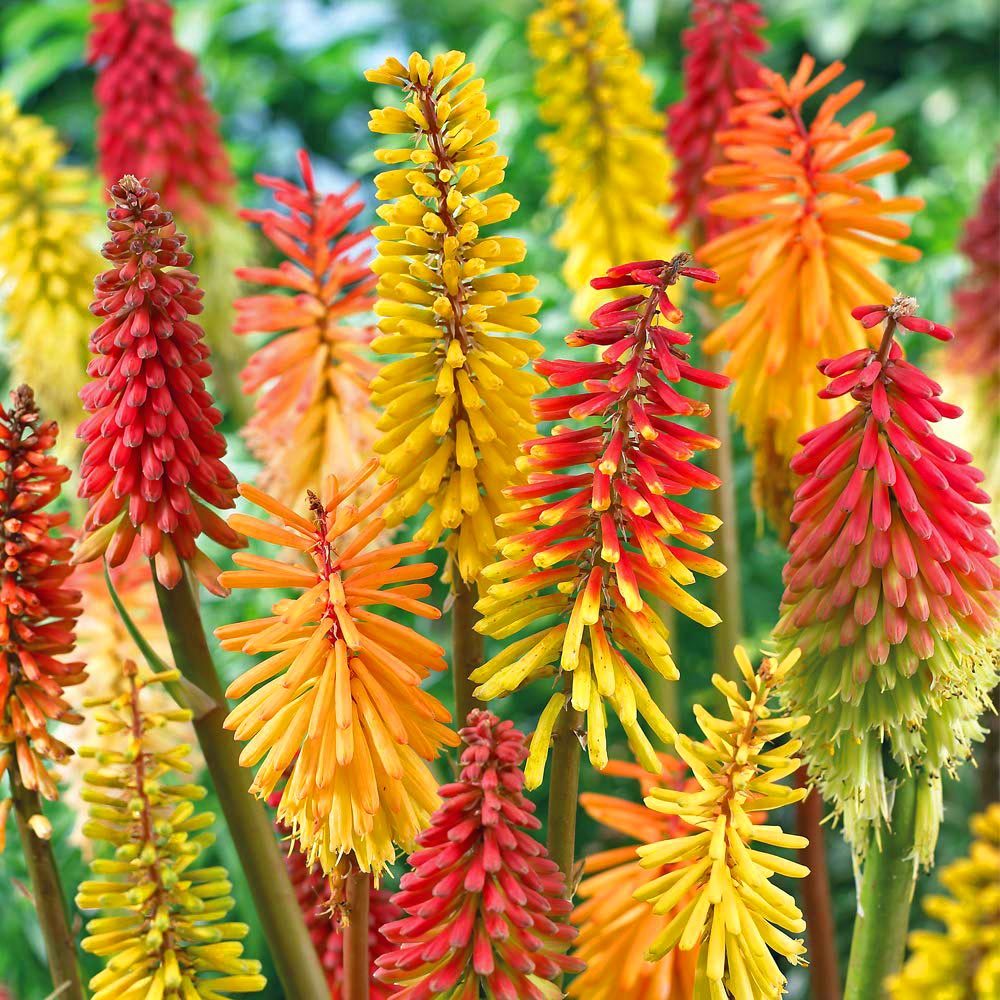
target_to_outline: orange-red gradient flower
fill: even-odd
[[[786,523],[794,480],[787,467],[800,435],[844,412],[843,401],[818,398],[824,383],[815,366],[822,357],[838,357],[869,342],[867,335],[851,321],[850,311],[858,301],[890,301],[894,292],[870,270],[882,257],[911,262],[920,256],[917,250],[897,243],[909,235],[910,226],[885,216],[918,210],[924,202],[914,197],[882,197],[865,182],[905,168],[910,158],[899,150],[861,158],[894,137],[892,128],[875,128],[875,115],[868,111],[843,124],[836,117],[864,87],[859,80],[826,97],[807,125],[802,106],[840,75],[845,67],[837,62],[813,77],[814,59],[804,56],[794,76],[787,82],[778,74],[762,68],[760,86],[739,91],[741,102],[731,113],[732,128],[718,135],[730,163],[711,170],[706,179],[712,184],[736,190],[710,203],[714,214],[747,223],[707,243],[698,255],[721,276],[713,297],[721,308],[740,307],[704,341],[707,353],[732,352],[725,371],[734,378],[733,411],[755,453],[756,501],[780,527]]]
[[[216,631],[224,649],[269,655],[230,685],[226,697],[243,699],[224,722],[246,746],[240,760],[246,766],[260,765],[250,790],[263,799],[269,797],[290,770],[277,812],[311,863],[318,862],[328,874],[336,871],[341,857],[352,851],[362,869],[378,874],[394,860],[397,845],[408,850],[438,804],[437,785],[426,763],[459,738],[444,724],[451,719],[441,704],[419,686],[428,673],[446,668],[442,649],[410,628],[370,610],[379,604],[436,620],[441,612],[422,601],[432,590],[424,580],[436,571],[431,562],[400,565],[401,558],[426,551],[425,543],[410,542],[364,551],[385,530],[384,518],[374,515],[398,489],[391,479],[357,507],[349,501],[378,469],[374,460],[342,484],[333,476],[325,484],[323,499],[312,494],[307,518],[249,485],[240,485],[241,495],[273,516],[273,522],[242,514],[231,515],[230,526],[248,536],[309,557],[313,565],[243,553],[233,556],[241,569],[222,573],[222,583],[233,588],[301,590],[301,596],[276,600],[269,617],[223,626]]]
[[[260,225],[263,233],[285,258],[278,267],[242,267],[235,273],[244,281],[269,287],[270,292],[237,299],[235,333],[268,333],[272,338],[250,358],[242,374],[243,389],[249,394],[261,392],[244,434],[251,449],[264,465],[260,486],[291,507],[303,500],[307,488],[316,488],[329,475],[349,475],[370,455],[377,432],[368,387],[378,368],[365,355],[375,330],[363,317],[373,309],[375,279],[361,245],[369,238],[370,230],[346,231],[363,208],[355,185],[341,193],[322,194],[316,188],[308,155],[302,150],[298,156],[303,186],[280,179],[258,175],[257,182],[273,191],[275,200],[287,210],[245,210],[240,217]]]

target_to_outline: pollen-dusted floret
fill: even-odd
[[[406,542],[365,551],[385,529],[384,519],[375,514],[397,490],[396,481],[388,481],[357,506],[350,500],[377,471],[373,460],[344,483],[331,476],[321,498],[313,494],[306,517],[249,485],[240,485],[241,495],[273,516],[273,522],[242,514],[232,514],[229,525],[251,538],[285,547],[293,556],[279,560],[242,552],[233,557],[241,569],[224,572],[222,582],[228,587],[303,591],[298,597],[277,599],[271,616],[219,627],[216,632],[224,649],[268,656],[228,686],[227,697],[242,700],[224,722],[245,745],[239,761],[248,768],[260,764],[250,790],[261,798],[270,797],[288,774],[277,813],[311,863],[317,862],[327,874],[341,873],[340,860],[352,851],[360,868],[378,875],[394,860],[397,846],[408,850],[438,803],[436,782],[427,764],[446,746],[456,745],[459,737],[445,725],[451,718],[439,701],[419,687],[430,672],[445,669],[444,650],[411,629],[369,609],[381,604],[426,618],[439,618],[441,612],[423,602],[432,589],[424,580],[436,570],[431,562],[400,565],[404,557],[425,552],[424,542]]]
[[[180,680],[177,672],[166,672],[140,679],[132,661],[123,664],[127,688],[118,695],[89,701],[87,707],[96,713],[103,749],[83,748],[80,753],[97,764],[85,777],[89,815],[84,835],[108,845],[114,853],[91,862],[93,878],[82,883],[75,901],[81,909],[101,911],[88,922],[83,949],[104,959],[105,967],[89,981],[93,1000],[129,1000],[133,997],[161,997],[165,1000],[212,1000],[261,991],[266,984],[258,961],[244,958],[241,940],[249,931],[244,924],[225,921],[234,904],[227,872],[223,867],[195,867],[203,851],[213,843],[212,814],[195,810],[205,789],[184,779],[191,771],[187,745],[163,744],[157,735],[160,728],[190,721],[190,712],[172,707],[155,713],[144,704],[148,685]]]
[[[801,434],[845,412],[842,401],[818,397],[823,384],[814,367],[819,360],[862,348],[874,337],[850,322],[849,311],[859,301],[889,301],[893,292],[870,268],[881,258],[913,262],[920,251],[898,243],[909,235],[910,226],[885,216],[918,210],[924,203],[917,197],[882,197],[865,181],[901,170],[910,160],[901,150],[858,159],[893,138],[893,129],[875,127],[874,115],[866,112],[843,124],[836,117],[864,88],[859,80],[824,98],[807,126],[802,107],[845,70],[837,62],[813,76],[814,60],[807,54],[790,80],[762,67],[760,85],[739,91],[740,103],[730,112],[731,127],[718,135],[729,163],[713,168],[705,179],[713,185],[734,190],[709,203],[714,215],[746,223],[704,245],[698,256],[720,274],[713,301],[721,308],[740,307],[704,341],[707,353],[731,352],[725,371],[735,380],[731,407],[755,455],[755,499],[784,533],[795,481],[787,466]]]
[[[750,695],[745,695],[737,684],[716,674],[712,683],[726,700],[729,718],[718,718],[696,705],[695,714],[706,741],[699,743],[680,733],[675,751],[690,768],[699,788],[654,788],[644,801],[651,811],[680,818],[696,831],[638,848],[642,869],[672,868],[637,891],[636,898],[651,903],[656,914],[675,914],[651,945],[646,957],[654,962],[675,948],[686,951],[699,947],[695,994],[716,1000],[766,1000],[783,996],[786,981],[772,953],[792,965],[805,964],[803,942],[788,935],[802,933],[806,926],[792,896],[771,882],[775,875],[801,879],[810,872],[805,866],[754,845],[783,849],[807,847],[805,838],[784,833],[779,826],[761,824],[758,814],[786,806],[803,798],[808,790],[779,784],[798,769],[801,738],[781,739],[801,731],[808,719],[775,714],[769,702],[798,659],[797,650],[779,662],[766,657],[756,673],[741,646],[734,653]]]
[[[535,412],[541,422],[571,418],[581,426],[556,425],[549,436],[526,442],[522,464],[529,481],[508,491],[522,507],[501,517],[503,559],[484,570],[491,587],[477,606],[483,616],[476,630],[502,641],[529,630],[472,673],[477,697],[485,701],[511,693],[532,680],[562,672],[565,687],[552,696],[535,730],[527,771],[527,787],[540,784],[554,724],[569,704],[586,714],[590,761],[600,769],[607,763],[605,702],[616,711],[637,757],[652,773],[659,773],[660,763],[637,718],[641,715],[661,740],[672,740],[673,729],[652,698],[634,663],[673,681],[679,676],[671,655],[667,629],[650,600],[660,600],[707,627],[719,623],[718,615],[684,590],[700,574],[717,577],[725,567],[702,553],[719,521],[677,501],[694,489],[716,489],[719,480],[691,462],[696,452],[717,447],[717,440],[677,420],[710,413],[707,404],[679,392],[685,383],[722,389],[729,380],[693,366],[683,348],[692,337],[668,326],[684,317],[668,296],[681,277],[715,281],[714,273],[691,265],[690,255],[682,254],[670,261],[654,260],[619,265],[591,284],[623,294],[592,313],[593,328],[577,330],[566,338],[569,346],[600,350],[596,361],[540,361],[536,366],[555,388],[580,387],[580,392],[536,399]]]
[[[897,327],[947,340],[952,332],[915,314],[915,301],[898,295],[890,304],[857,307],[853,315],[867,329],[886,323],[879,350],[863,348],[819,364],[829,382],[822,394],[854,403],[845,415],[804,435],[791,469],[804,480],[796,493],[781,615],[774,634],[783,649],[801,648],[804,662],[790,674],[782,693],[792,711],[809,713],[805,757],[825,796],[843,811],[846,835],[861,852],[872,822],[889,819],[892,784],[885,771],[888,753],[907,771],[919,770],[923,805],[918,812],[917,848],[920,861],[931,863],[940,810],[940,773],[969,756],[971,742],[982,737],[978,720],[998,677],[998,549],[980,482],[984,479],[968,452],[936,436],[932,425],[961,413],[960,408],[940,399],[941,388],[905,358],[894,338]]]
[[[377,435],[368,386],[378,368],[365,356],[375,331],[364,319],[373,307],[375,280],[363,245],[370,235],[369,230],[346,231],[363,208],[355,185],[341,193],[319,193],[307,153],[300,151],[298,159],[303,185],[258,174],[257,183],[273,191],[275,200],[285,209],[243,210],[242,219],[260,224],[262,232],[284,258],[278,267],[242,267],[235,272],[242,281],[266,286],[270,291],[236,300],[236,334],[268,333],[270,340],[252,355],[242,373],[243,391],[261,394],[243,432],[251,449],[265,466],[259,484],[287,506],[302,502],[308,488],[316,489],[330,475],[349,475],[367,459]]]
[[[382,928],[394,948],[378,959],[378,979],[396,986],[394,1000],[477,1000],[482,994],[500,1000],[545,1000],[552,996],[551,983],[557,976],[582,970],[582,963],[564,954],[577,933],[568,919],[571,907],[563,874],[533,835],[541,826],[523,790],[522,764],[527,753],[523,734],[487,710],[473,710],[460,734],[464,742],[459,779],[440,788],[442,804],[418,839],[418,850],[408,858],[412,870],[404,875],[393,899],[406,915]]]
[[[376,177],[377,198],[389,202],[377,211],[386,224],[376,227],[379,335],[372,346],[378,354],[405,356],[386,364],[372,384],[372,400],[385,411],[378,425],[383,434],[376,446],[387,475],[400,478],[400,493],[385,515],[390,527],[430,506],[415,538],[434,546],[442,536],[460,578],[470,583],[494,557],[496,515],[513,507],[502,491],[515,477],[515,460],[522,442],[535,433],[529,399],[544,383],[522,368],[541,353],[541,345],[525,336],[536,332],[539,299],[523,296],[535,287],[535,279],[506,270],[525,259],[522,239],[488,234],[488,227],[508,221],[519,205],[508,193],[487,193],[503,180],[506,158],[498,154],[482,80],[474,78],[474,67],[461,52],[449,52],[429,62],[415,52],[406,66],[394,58],[366,74],[370,81],[403,89],[405,105],[372,111],[371,131],[408,137],[406,147],[379,149],[376,158],[392,167]]]
[[[622,261],[662,256],[671,249],[666,217],[672,162],[663,142],[663,115],[655,108],[653,82],[642,72],[642,60],[628,34],[616,0],[544,0],[529,22],[528,39],[539,65],[535,86],[541,100],[539,116],[552,130],[539,141],[553,168],[548,199],[562,210],[562,220],[553,242],[566,253],[563,275],[574,294],[574,313],[584,319],[600,301],[589,281]]]
[[[89,416],[77,432],[87,445],[81,464],[80,497],[91,500],[76,561],[86,561],[105,554],[111,567],[124,562],[138,537],[143,553],[154,561],[157,578],[165,588],[177,586],[187,562],[207,588],[219,593],[218,568],[195,544],[201,532],[228,548],[240,547],[243,542],[211,508],[233,507],[237,482],[223,461],[227,443],[217,427],[222,418],[203,382],[212,372],[201,328],[188,317],[202,311],[197,276],[187,269],[193,258],[183,248],[186,237],[176,232],[171,214],[160,207],[158,194],[131,175],[109,189],[114,205],[108,211],[110,238],[101,253],[114,266],[97,277],[92,312],[103,320],[91,337],[92,360],[87,368],[93,380],[80,393]]]

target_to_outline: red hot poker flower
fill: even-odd
[[[672,225],[677,229],[689,224],[700,226],[704,239],[713,239],[737,225],[736,221],[710,213],[708,203],[726,192],[707,182],[705,176],[709,170],[725,162],[722,146],[716,138],[717,132],[728,124],[730,110],[737,102],[737,90],[758,85],[760,68],[755,58],[768,47],[759,33],[767,25],[758,4],[744,0],[695,0],[692,9],[692,26],[683,33],[682,40],[687,53],[684,62],[685,96],[668,110],[667,138],[678,162],[673,177],[675,214]]]
[[[577,932],[567,920],[571,909],[562,873],[531,833],[540,827],[532,804],[523,793],[522,763],[527,755],[524,737],[509,721],[501,721],[487,710],[473,710],[460,734],[465,743],[459,780],[438,789],[444,803],[418,839],[419,849],[408,859],[413,870],[404,876],[394,900],[408,915],[381,929],[396,948],[378,959],[380,980],[398,985],[395,1000],[428,1000],[446,995],[451,1000],[478,1000],[482,990],[497,1000],[545,1000],[545,984],[560,974],[582,970],[582,963],[564,953]]]
[[[11,763],[12,750],[23,786],[55,800],[56,786],[43,760],[63,761],[72,751],[47,731],[48,722],[79,723],[81,718],[64,698],[64,688],[84,681],[84,664],[62,658],[73,651],[75,621],[80,613],[79,592],[67,586],[72,538],[54,533],[68,521],[68,513],[53,513],[45,509],[57,497],[70,472],[49,454],[56,442],[57,428],[55,422],[41,422],[31,389],[24,385],[11,394],[12,405],[0,408],[0,542],[4,556],[0,566],[0,776]]]
[[[87,367],[92,380],[80,393],[89,414],[77,433],[87,443],[81,464],[80,496],[92,502],[84,524],[85,537],[73,560],[81,563],[105,553],[111,567],[125,561],[138,534],[143,553],[153,559],[158,580],[169,589],[178,584],[186,561],[207,588],[221,594],[216,565],[195,546],[202,531],[227,548],[242,547],[242,539],[209,507],[232,508],[237,482],[223,461],[227,445],[217,426],[222,418],[203,382],[212,371],[202,329],[188,317],[202,310],[197,276],[186,269],[193,257],[182,249],[187,237],[176,232],[170,213],[161,209],[158,194],[150,190],[148,181],[126,176],[109,190],[114,203],[107,213],[112,237],[101,250],[113,266],[97,278],[92,312],[104,320],[91,336],[91,350],[97,355]]]

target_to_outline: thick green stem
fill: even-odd
[[[60,878],[50,840],[37,836],[29,822],[34,815],[42,816],[42,805],[38,793],[25,788],[20,779],[16,762],[12,760],[8,771],[11,793],[17,826],[32,887],[32,896],[46,948],[47,959],[54,988],[54,995],[63,1000],[85,1000],[76,955],[74,936],[70,929]]]
[[[482,618],[475,609],[477,594],[475,583],[465,583],[455,564],[452,568],[454,583],[454,600],[451,614],[452,634],[452,666],[455,708],[454,724],[458,728],[464,727],[470,710],[484,706],[473,695],[476,684],[470,680],[470,674],[483,663],[484,639],[473,627]]]
[[[570,895],[573,891],[575,839],[581,757],[581,746],[578,734],[583,725],[583,715],[568,702],[561,715],[554,730],[548,805],[548,849],[550,857],[558,864],[565,876]]]
[[[913,776],[901,776],[897,783],[890,824],[881,826],[878,838],[873,835],[867,848],[858,913],[855,923],[844,1000],[882,1000],[886,997],[885,984],[887,977],[899,970],[903,960],[916,874],[914,847],[917,810],[917,779]]]
[[[318,998],[328,995],[325,977],[307,931],[279,850],[272,823],[262,803],[249,793],[250,771],[240,766],[238,750],[232,736],[222,728],[227,711],[224,693],[213,663],[201,621],[196,595],[187,575],[172,591],[156,583],[157,597],[176,666],[186,678],[208,695],[218,706],[193,721],[199,743],[249,885],[267,942],[286,996],[298,998]]]
[[[359,868],[352,860],[350,870],[346,878],[346,900],[348,921],[343,930],[343,940],[345,1000],[368,1000],[370,992],[369,914],[370,902],[371,876]]]

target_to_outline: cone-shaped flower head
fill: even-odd
[[[95,357],[87,368],[93,379],[80,394],[91,416],[80,426],[79,435],[87,444],[81,465],[80,496],[92,502],[85,521],[85,536],[75,558],[82,562],[105,554],[111,567],[124,562],[138,536],[143,553],[154,560],[157,578],[168,589],[180,582],[183,563],[188,563],[206,587],[219,593],[218,568],[195,544],[202,531],[223,546],[239,547],[243,542],[210,507],[233,507],[237,481],[223,462],[226,442],[216,425],[222,420],[203,381],[212,372],[201,328],[188,317],[202,310],[197,276],[186,269],[192,258],[183,248],[185,239],[146,182],[127,175],[110,189],[114,204],[107,212],[112,236],[101,252],[113,266],[97,278],[92,312],[103,320],[90,339]]]
[[[287,210],[245,210],[240,216],[260,225],[265,236],[285,258],[278,267],[246,267],[236,270],[239,278],[274,290],[236,301],[236,334],[268,333],[272,338],[251,357],[241,376],[246,393],[262,392],[244,432],[251,449],[264,464],[260,485],[290,507],[304,500],[306,489],[317,489],[328,475],[348,476],[369,457],[376,436],[375,419],[367,387],[378,368],[363,355],[375,334],[363,317],[372,310],[374,278],[361,245],[369,236],[368,231],[346,232],[364,205],[355,199],[357,185],[339,194],[322,194],[316,189],[309,157],[301,150],[298,158],[304,185],[258,175],[257,182],[273,191],[275,200]]]
[[[910,159],[898,150],[859,160],[862,155],[893,138],[893,129],[876,127],[873,113],[863,113],[844,125],[836,116],[864,87],[859,80],[826,97],[807,126],[802,106],[844,71],[838,62],[813,77],[814,59],[805,55],[791,80],[762,68],[760,86],[740,91],[741,102],[731,111],[732,128],[718,136],[731,163],[710,170],[707,182],[735,191],[710,203],[714,214],[747,223],[709,242],[698,254],[721,275],[713,297],[718,307],[741,307],[704,341],[707,353],[732,352],[725,371],[734,378],[733,411],[755,453],[755,500],[784,532],[795,483],[787,467],[800,435],[844,412],[843,401],[818,397],[823,384],[814,370],[817,361],[864,347],[873,335],[850,322],[849,309],[859,301],[889,301],[893,291],[869,269],[882,257],[912,262],[920,252],[897,243],[911,232],[908,225],[885,216],[920,209],[921,198],[880,196],[865,181],[901,170]]]
[[[646,904],[634,898],[634,893],[648,882],[650,876],[635,864],[635,846],[625,846],[593,853],[584,860],[584,877],[576,893],[582,899],[571,917],[580,930],[574,953],[588,967],[570,983],[568,995],[579,1000],[667,1000],[692,996],[698,947],[685,953],[676,948],[654,964],[643,959],[649,947],[674,914],[655,914]],[[649,843],[683,836],[692,829],[677,816],[657,813],[629,800],[603,794],[582,793],[579,804],[596,821],[628,839]],[[675,758],[660,753],[662,770],[657,779],[635,764],[610,760],[603,774],[637,780],[644,797],[658,784],[675,789],[683,788],[687,769]],[[667,874],[675,866],[665,865],[654,873],[656,877]]]
[[[564,954],[576,933],[568,918],[571,908],[563,875],[533,834],[540,826],[531,803],[524,794],[522,764],[527,754],[524,737],[509,721],[502,721],[487,710],[473,710],[460,734],[464,743],[459,780],[439,788],[443,803],[418,839],[419,849],[408,858],[412,871],[403,876],[394,901],[407,915],[382,929],[395,948],[379,958],[378,979],[396,985],[395,1000],[477,1000],[482,994],[501,1000],[545,1000],[552,995],[551,980],[564,973],[580,971],[583,964]]]
[[[718,577],[725,567],[697,550],[707,548],[719,520],[677,502],[694,488],[716,488],[718,480],[692,463],[695,452],[719,446],[714,438],[677,421],[677,417],[706,416],[709,406],[680,392],[685,383],[721,388],[728,379],[693,367],[682,348],[691,336],[667,325],[683,319],[668,292],[683,276],[711,282],[714,273],[690,265],[690,255],[682,254],[670,261],[644,261],[617,266],[592,285],[623,294],[592,313],[594,328],[577,330],[566,338],[569,346],[601,351],[597,361],[540,361],[536,366],[557,389],[577,385],[581,391],[536,400],[535,413],[543,421],[571,418],[580,426],[557,424],[549,436],[526,442],[523,463],[529,482],[508,492],[525,506],[501,517],[503,559],[484,571],[491,588],[477,605],[483,616],[476,629],[500,640],[529,631],[471,674],[483,701],[511,693],[532,680],[563,672],[564,690],[553,694],[534,733],[527,772],[527,787],[540,784],[553,726],[568,702],[585,713],[591,763],[601,769],[607,762],[605,701],[609,702],[624,726],[634,754],[653,773],[660,773],[660,763],[637,718],[640,714],[661,740],[672,741],[674,730],[653,701],[633,662],[674,681],[679,676],[671,656],[667,629],[649,599],[660,600],[708,627],[720,618],[684,590],[699,573]]]
[[[684,64],[684,97],[668,109],[667,139],[677,161],[673,177],[674,229],[690,227],[710,239],[730,230],[737,222],[709,212],[709,202],[725,192],[706,181],[707,171],[725,161],[717,133],[726,127],[731,108],[737,103],[737,91],[760,83],[760,67],[755,58],[767,47],[759,33],[767,26],[758,4],[744,0],[694,0],[691,12],[692,26],[684,31],[682,40],[686,53]]]
[[[11,95],[0,90],[0,282],[3,286],[4,331],[13,349],[14,375],[41,388],[38,398],[46,413],[59,420],[65,432],[73,430],[81,416],[77,395],[86,378],[88,340],[93,323],[89,310],[94,275],[101,265],[97,252],[88,243],[89,233],[97,231],[101,220],[87,208],[86,171],[59,163],[66,151],[54,132],[37,117],[20,114]]]
[[[984,813],[973,817],[971,824],[974,840],[969,855],[954,862],[941,871],[939,880],[950,895],[924,897],[923,906],[928,916],[944,925],[941,931],[917,930],[909,936],[910,955],[901,972],[888,982],[891,1000],[912,1000],[923,997],[933,1000],[992,1000],[1000,994],[1000,804],[994,803]]]
[[[553,130],[539,142],[553,169],[548,199],[562,210],[562,220],[553,242],[567,254],[563,274],[574,295],[574,313],[582,320],[600,301],[590,285],[590,278],[623,261],[661,256],[669,246],[665,214],[672,163],[663,141],[663,115],[655,109],[653,84],[642,71],[642,60],[629,37],[615,0],[544,0],[529,22],[529,44],[539,64],[536,80],[541,120]]]
[[[224,572],[221,582],[232,588],[301,590],[301,596],[276,600],[270,617],[223,626],[215,631],[224,649],[270,655],[228,686],[227,697],[244,699],[224,722],[246,744],[239,760],[247,767],[261,763],[250,790],[266,799],[291,769],[277,812],[311,863],[318,862],[327,874],[337,871],[340,858],[352,851],[362,869],[379,875],[394,859],[397,845],[408,851],[438,803],[435,780],[425,762],[435,758],[443,745],[457,745],[458,737],[444,725],[451,718],[441,704],[418,685],[433,670],[444,670],[443,649],[409,628],[370,610],[382,604],[426,618],[437,619],[441,612],[422,601],[432,590],[423,580],[435,571],[433,563],[400,564],[401,558],[426,551],[425,543],[411,542],[364,551],[385,530],[384,518],[374,515],[398,489],[396,481],[388,481],[358,507],[349,500],[378,469],[374,460],[341,484],[332,476],[322,498],[311,496],[309,516],[302,516],[253,487],[241,484],[240,494],[273,516],[273,522],[242,514],[231,515],[230,525],[245,535],[308,556],[313,565],[240,553],[233,558],[243,569]]]
[[[806,718],[775,715],[768,702],[798,658],[795,651],[780,662],[766,657],[756,673],[741,646],[734,651],[749,694],[745,695],[736,683],[715,674],[713,684],[726,700],[729,718],[718,718],[696,705],[695,714],[706,741],[699,743],[682,734],[676,738],[676,751],[693,772],[699,789],[654,788],[644,802],[654,812],[683,819],[697,831],[638,848],[641,868],[658,870],[666,864],[673,867],[637,891],[636,898],[651,903],[655,914],[675,914],[651,945],[646,958],[655,961],[676,947],[683,952],[700,945],[694,994],[715,1000],[766,1000],[783,996],[786,981],[771,952],[793,965],[803,964],[803,942],[788,935],[802,933],[806,926],[792,896],[771,882],[774,875],[796,878],[809,874],[806,867],[754,845],[788,849],[807,847],[805,838],[784,833],[779,826],[760,824],[758,814],[797,802],[807,790],[778,784],[799,767],[800,738],[776,742],[802,728]]]
[[[150,186],[161,191],[164,199],[185,220],[202,225],[206,206],[226,203],[235,182],[219,133],[217,116],[205,96],[204,85],[195,58],[176,44],[173,33],[173,10],[168,0],[95,0],[88,58],[98,68],[95,95],[99,109],[97,128],[100,169],[109,186],[126,173],[150,177]]]
[[[197,812],[195,803],[206,795],[200,786],[185,781],[191,769],[185,745],[160,746],[157,729],[191,719],[189,712],[175,708],[153,713],[145,704],[145,689],[150,683],[177,681],[180,675],[171,671],[139,680],[133,662],[123,665],[129,686],[122,694],[92,701],[103,737],[116,737],[114,749],[83,748],[80,753],[95,760],[96,767],[86,775],[90,817],[85,827],[86,836],[111,846],[114,854],[92,861],[93,879],[82,882],[75,902],[81,909],[103,911],[88,922],[83,948],[105,960],[105,968],[89,981],[93,1000],[123,1000],[127,997],[161,997],[165,1000],[211,1000],[261,991],[266,983],[257,960],[243,958],[241,940],[249,931],[244,924],[225,921],[234,904],[226,869],[219,867],[196,867],[201,853],[214,842],[212,813]]]
[[[75,621],[80,612],[80,593],[69,586],[71,537],[57,533],[68,520],[68,514],[48,511],[70,473],[49,454],[56,442],[57,428],[54,422],[42,422],[30,388],[23,386],[11,393],[11,405],[0,408],[0,543],[4,557],[0,567],[0,775],[10,766],[16,766],[23,785],[49,799],[56,799],[56,785],[44,761],[62,762],[72,751],[47,730],[50,722],[73,724],[82,721],[67,699],[64,689],[85,680],[84,663],[65,658],[73,653]]]
[[[822,394],[855,403],[846,415],[805,435],[791,469],[804,480],[796,493],[781,618],[774,632],[783,649],[801,648],[804,662],[792,672],[782,692],[792,710],[812,715],[805,737],[807,761],[825,796],[843,810],[847,837],[862,851],[868,824],[890,814],[891,786],[886,774],[886,752],[907,770],[920,769],[924,802],[918,814],[918,849],[921,860],[931,863],[936,835],[941,770],[968,756],[971,741],[982,736],[977,720],[997,679],[998,548],[984,503],[990,499],[978,485],[983,477],[968,453],[935,435],[933,424],[962,410],[940,399],[940,387],[904,358],[894,336],[897,326],[948,340],[950,331],[915,315],[916,302],[898,295],[890,305],[859,306],[853,314],[868,329],[886,323],[879,351],[864,348],[818,365],[829,384]]]
[[[374,347],[378,354],[406,356],[385,365],[372,385],[373,402],[386,410],[378,425],[384,433],[376,446],[387,474],[400,478],[400,494],[386,514],[390,526],[431,506],[415,538],[433,545],[447,532],[445,544],[462,579],[470,583],[495,554],[494,518],[511,507],[502,492],[515,476],[515,460],[521,443],[534,432],[529,399],[540,387],[537,377],[519,370],[542,352],[539,343],[519,335],[534,334],[539,300],[522,295],[535,287],[535,280],[504,269],[523,260],[526,251],[522,239],[489,235],[486,228],[509,219],[519,203],[506,193],[487,194],[503,179],[506,162],[489,139],[498,131],[486,105],[483,84],[461,52],[449,52],[429,62],[415,52],[406,66],[393,58],[366,74],[370,81],[403,89],[405,107],[372,111],[372,131],[408,137],[407,147],[379,149],[377,159],[392,166],[376,178],[378,199],[390,202],[377,210],[387,225],[376,227],[379,331]]]

